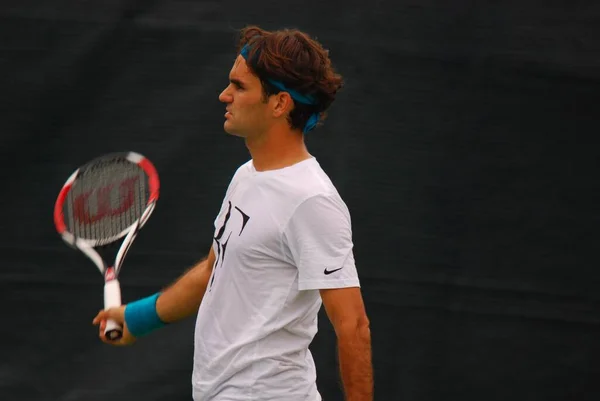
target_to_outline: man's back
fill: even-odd
[[[317,331],[317,315],[322,303],[318,288],[359,285],[352,252],[350,215],[334,186],[315,159],[311,158],[284,169],[256,172],[251,161],[239,168],[229,186],[220,212],[215,220],[214,248],[216,260],[208,287],[198,313],[196,331],[193,382],[195,400],[264,400],[315,401],[321,399],[315,386],[316,374],[313,359],[308,348]]]

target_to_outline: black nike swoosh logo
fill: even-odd
[[[326,275],[332,274],[333,273],[342,269],[343,268],[339,268],[331,270],[327,270],[327,268],[325,268],[324,273]]]

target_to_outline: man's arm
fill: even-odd
[[[360,290],[357,286],[352,288],[328,289],[320,290],[323,305],[336,333],[341,377],[347,401],[373,401],[373,375],[371,349],[371,340],[369,324]]]
[[[170,286],[163,290],[156,303],[156,307],[158,315],[163,322],[171,323],[183,319],[197,312],[206,290],[215,260],[213,248],[211,247],[207,258],[197,264],[189,270]]]
[[[207,288],[215,260],[215,256],[211,246],[208,257],[204,260],[198,263],[190,269],[171,285],[162,291],[155,304],[156,309],[156,313],[161,321],[167,323],[171,323],[185,318],[197,312]],[[99,337],[104,342],[113,345],[128,345],[133,343],[137,340],[130,332],[125,320],[125,310],[128,305],[122,305],[119,307],[99,311],[92,323],[99,326]],[[123,326],[123,335],[119,340],[115,341],[108,340],[104,334],[107,319],[112,319]]]

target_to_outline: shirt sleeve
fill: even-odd
[[[339,288],[360,286],[353,253],[353,244],[350,214],[342,199],[335,194],[313,196],[300,204],[291,217],[283,232],[283,239],[291,257],[299,272],[299,290]]]

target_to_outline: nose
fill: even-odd
[[[231,85],[228,85],[221,93],[218,98],[219,100],[220,101],[224,103],[231,103],[232,99],[229,90]]]

